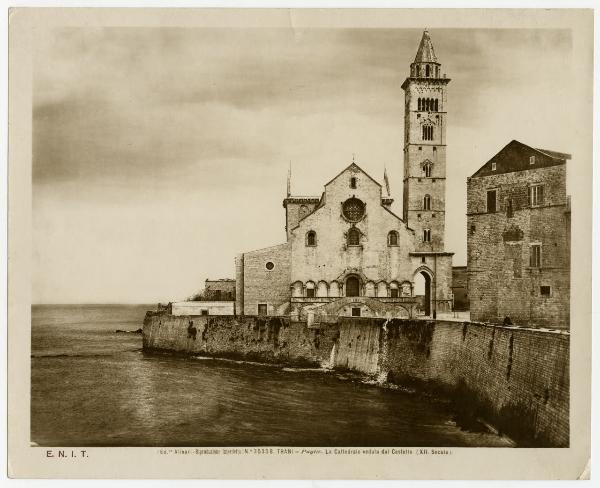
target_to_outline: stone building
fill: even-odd
[[[452,271],[452,290],[454,302],[453,303],[455,311],[465,311],[469,310],[468,287],[468,281],[467,266],[453,266]]]
[[[205,280],[205,287],[202,296],[202,300],[213,301],[235,301],[235,280],[233,279],[222,278],[222,279],[211,280],[209,279]]]
[[[235,315],[235,299],[236,283],[234,279],[221,278],[223,279],[206,279],[204,289],[199,293],[182,302],[175,302],[171,304],[171,314],[176,315]]]
[[[530,147],[514,139],[467,180],[467,235],[468,291],[472,320],[480,321],[503,322],[507,317],[514,324],[560,328],[569,328],[570,280],[570,205],[566,190],[566,162],[571,155]]]
[[[446,91],[449,80],[442,73],[429,34],[425,30],[408,78],[401,84],[405,93],[403,218],[393,213],[387,178],[384,174],[385,189],[354,162],[325,184],[322,196],[297,196],[290,194],[290,181],[284,202],[287,241],[282,244],[241,254],[236,259],[236,312],[247,315],[288,315],[317,320],[340,315],[365,316],[409,317],[420,313],[435,317],[438,311],[448,311],[451,306],[452,254],[444,251],[446,127]]]

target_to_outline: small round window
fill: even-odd
[[[266,266],[265,264],[267,270],[269,270],[269,271],[274,269],[274,263],[270,261],[266,263]]]
[[[346,219],[352,222],[356,222],[362,219],[364,215],[365,211],[365,207],[364,203],[360,200],[354,197],[353,197],[343,202],[343,214]]]

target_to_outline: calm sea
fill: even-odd
[[[486,432],[466,432],[457,427],[447,403],[405,391],[385,389],[363,382],[360,378],[334,372],[296,369],[230,361],[147,355],[142,352],[142,336],[137,334],[116,334],[115,329],[131,330],[140,329],[147,306],[32,306],[32,376],[31,441],[43,446],[422,446],[507,446],[505,439]]]

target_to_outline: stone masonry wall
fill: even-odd
[[[392,321],[386,325],[379,368],[388,374],[388,380],[398,384],[442,387],[458,394],[467,408],[475,408],[482,417],[487,418],[501,430],[518,439],[543,445],[569,446],[569,335],[557,331],[549,332],[468,322],[420,321]]]
[[[143,346],[145,350],[166,351],[187,354],[195,354],[272,363],[299,365],[321,366],[328,362],[333,344],[339,334],[337,324],[325,325],[319,329],[309,329],[305,323],[293,322],[286,318],[278,317],[236,316],[174,316],[167,314],[148,312],[144,320],[143,333]]]
[[[549,167],[469,179],[467,194],[468,215],[467,227],[468,288],[472,320],[501,322],[508,316],[513,323],[531,326],[560,327],[565,328],[569,326],[570,280],[570,221],[567,209],[565,164]],[[538,207],[529,207],[528,190],[530,184],[544,184],[544,204]],[[486,193],[488,189],[497,189],[497,212],[486,213]],[[530,267],[531,244],[541,244],[541,267]],[[513,212],[511,217],[507,208],[508,200],[512,201]],[[542,287],[550,287],[550,295],[541,294]]]
[[[450,395],[460,409],[487,420],[524,446],[569,446],[569,333],[499,326],[469,322],[360,318],[341,317],[337,323],[323,323],[316,327],[279,317],[200,316],[176,317],[164,313],[147,312],[143,329],[144,350],[156,350],[303,366],[322,366],[353,370],[376,376],[391,383],[422,388]]]
[[[267,304],[267,315],[283,315],[289,313],[289,302],[291,295],[290,286],[291,280],[290,245],[286,243],[279,245],[244,253],[241,268],[236,265],[238,274],[243,272],[242,283],[243,296],[241,300],[244,306],[237,312],[242,315],[257,315],[259,304]],[[270,271],[266,266],[269,262],[274,265]]]

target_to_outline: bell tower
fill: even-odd
[[[410,228],[415,229],[416,245],[416,252],[440,252],[444,251],[445,215],[446,156],[446,91],[449,80],[441,71],[441,65],[438,61],[428,31],[424,30],[414,62],[410,65],[410,75],[402,85],[405,95],[404,149],[403,204],[403,218]]]

